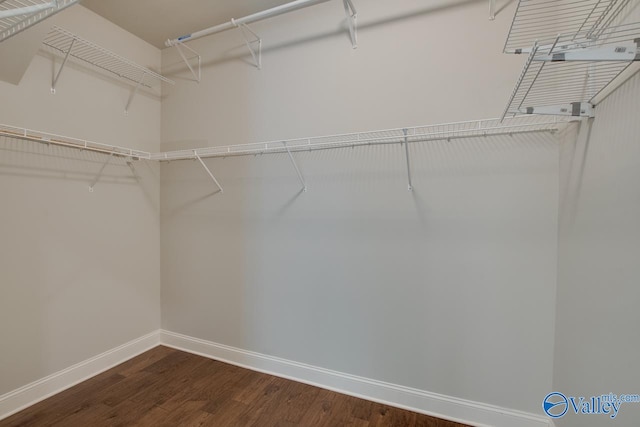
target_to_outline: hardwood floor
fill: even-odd
[[[463,427],[463,425],[340,394],[315,387],[256,372],[191,354],[160,346],[12,416],[0,422],[0,427],[17,426],[254,426],[258,427],[321,426],[386,426]]]

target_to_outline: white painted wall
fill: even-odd
[[[473,139],[411,146],[415,191],[407,192],[403,153],[399,146],[373,147],[296,154],[310,191],[300,194],[296,175],[285,155],[207,160],[226,192],[219,194],[197,162],[174,162],[162,165],[162,327],[170,331],[330,369],[453,396],[540,414],[540,400],[552,386],[553,343],[557,250],[558,146],[554,137],[545,134]],[[168,88],[162,104],[162,150],[288,138],[499,116],[521,69],[523,58],[501,54],[513,9],[505,10],[494,23],[487,20],[487,2],[370,1],[359,4],[360,48],[351,50],[340,2],[331,2],[253,25],[264,41],[263,71],[251,67],[239,32],[224,33],[190,44],[204,56],[202,83],[188,82],[173,50],[163,50],[163,68],[179,80],[175,88]]]
[[[610,393],[640,394],[640,372],[636,366],[640,349],[637,326],[640,322],[640,313],[637,308],[640,292],[638,286],[640,246],[640,200],[637,185],[640,175],[640,146],[638,142],[640,127],[637,118],[640,111],[640,74],[636,74],[597,107],[597,117],[592,124],[581,127],[578,141],[570,139],[563,144],[561,174],[564,184],[559,246],[559,265],[556,343],[555,348],[554,389],[570,396],[587,397]],[[578,416],[570,414],[555,422],[560,427],[593,427],[606,425],[634,426],[640,416],[640,404],[622,405],[615,423],[605,416]]]
[[[114,160],[105,170],[93,194],[87,189],[104,162],[105,156],[0,137],[0,289],[0,395],[158,329],[160,320],[159,303],[159,166],[140,162],[135,165],[138,182],[123,160]],[[50,93],[52,63],[49,55],[36,55],[19,85],[0,82],[0,122],[107,143],[154,151],[159,150],[160,130],[160,100],[158,96],[138,95],[127,117],[122,113],[132,87],[76,66],[65,67],[55,96]],[[48,20],[145,65],[158,67],[161,55],[158,50],[80,6],[75,6]],[[2,56],[0,65],[12,59]]]

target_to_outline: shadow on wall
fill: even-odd
[[[163,325],[167,329],[228,345],[353,374],[463,397],[476,398],[471,371],[491,373],[502,359],[493,353],[523,336],[521,328],[543,324],[553,281],[546,276],[555,264],[557,189],[557,140],[549,132],[435,141],[409,144],[414,192],[408,192],[405,153],[401,144],[294,152],[309,189],[304,193],[286,153],[207,160],[226,192],[211,198],[214,185],[195,161],[163,163]],[[540,366],[528,353],[529,345],[516,346],[523,351],[523,363]],[[546,349],[546,335],[529,337]],[[461,355],[473,354],[471,363]]]
[[[563,225],[562,230],[567,230],[574,223],[580,202],[580,198],[589,152],[589,147],[591,139],[591,133],[593,125],[593,118],[573,125],[567,128],[560,137],[563,139],[562,156],[568,164],[563,166],[566,172],[561,175],[561,190],[559,219]]]
[[[423,15],[434,14],[480,2],[484,2],[487,0],[454,0],[447,3],[423,8],[370,22],[359,20],[358,25],[358,31],[363,32],[369,29],[423,16]],[[263,53],[274,52],[332,37],[339,36],[344,37],[347,42],[351,44],[348,27],[345,19],[336,29],[322,33],[289,41],[280,44],[261,48]],[[223,52],[220,57],[207,60],[202,62],[202,67],[206,68],[233,61],[242,61],[250,65],[254,66],[250,53],[243,51],[247,48],[244,43],[235,46]],[[181,61],[163,66],[163,71],[167,77],[192,80],[191,75],[186,65]],[[509,5],[512,0],[510,0],[499,10],[501,11]]]
[[[138,186],[153,209],[159,212],[159,201],[156,195],[159,171],[155,165],[147,161],[136,161],[121,157],[115,157],[105,154],[68,148],[15,138],[0,136],[0,175],[38,179],[72,181],[86,184],[87,191],[95,187],[97,192],[101,185],[115,185]]]

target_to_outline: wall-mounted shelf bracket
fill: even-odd
[[[243,23],[237,23],[235,19],[231,19],[231,24],[240,29],[244,39],[246,45],[250,52],[256,67],[259,71],[262,67],[262,40],[254,31],[249,28],[247,24]]]
[[[60,67],[58,71],[52,80],[51,93],[54,94],[56,93],[56,86],[60,76],[66,64],[76,39],[74,38],[71,42],[69,48],[65,54],[64,58]]]
[[[352,44],[352,48],[355,49],[358,47],[357,36],[357,12],[353,4],[352,0],[343,0],[344,8],[350,35],[351,42]]]
[[[192,74],[195,81],[199,83],[201,80],[201,58],[200,54],[193,49],[183,43],[179,41],[172,45],[175,46],[184,63],[185,63]],[[184,48],[188,50],[195,55],[191,57],[187,57],[182,49]],[[194,69],[191,63],[195,59],[197,59],[197,73]]]
[[[146,73],[142,73],[142,74],[139,81],[133,90],[130,95],[124,111],[125,115],[127,115],[133,99],[143,84]]]
[[[496,12],[496,1],[494,0],[489,0],[489,20],[495,20]]]
[[[627,41],[619,42],[614,44],[595,47],[585,47],[577,49],[573,48],[568,50],[561,46],[558,47],[558,52],[542,55],[538,55],[533,58],[534,61],[559,62],[582,61],[598,62],[609,61],[640,61],[640,38],[633,41]]]
[[[109,154],[109,155],[96,176],[92,182],[89,186],[89,192],[93,192],[94,191],[94,187],[97,183],[102,175],[102,174],[104,170],[110,162],[113,157],[113,153]]]
[[[285,147],[289,157],[301,183],[303,188],[302,188],[305,193],[307,191],[307,187],[303,176],[286,142],[283,142],[284,147]]]
[[[404,138],[403,145],[404,143],[407,172],[408,186],[408,191],[412,191],[413,190],[412,183],[410,165],[410,161],[408,145],[408,129],[403,129]]]
[[[595,109],[593,105],[587,102],[573,102],[575,103],[557,105],[536,107],[529,107],[513,112],[519,114],[553,115],[561,116],[582,117],[592,118],[595,117]]]
[[[218,181],[207,166],[206,165],[202,159],[198,154],[196,150],[194,150],[193,153],[194,157],[198,160],[207,173],[211,178],[219,189],[220,193],[223,193],[224,191]]]

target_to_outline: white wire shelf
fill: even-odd
[[[583,103],[592,104],[595,98],[607,88],[630,65],[640,57],[640,47],[638,41],[640,37],[640,23],[632,23],[604,29],[596,40],[590,39],[588,31],[579,34],[557,36],[552,42],[542,45],[536,42],[532,47],[525,65],[509,100],[503,116],[526,114],[527,109],[541,107]]]
[[[82,139],[74,138],[40,131],[0,124],[0,136],[17,139],[32,141],[52,145],[112,155],[119,157],[124,157],[138,159],[150,159],[151,155],[149,152],[95,142]]]
[[[489,119],[441,124],[407,128],[403,128],[295,139],[234,145],[230,145],[164,152],[151,154],[151,160],[164,161],[263,154],[343,148],[367,145],[409,143],[462,138],[558,130],[568,119],[560,117],[546,117],[533,115],[508,119],[501,123],[501,119]]]
[[[43,43],[47,49],[58,55],[75,59],[81,63],[109,73],[114,76],[124,79],[139,86],[150,88],[154,86],[153,82],[164,82],[175,85],[175,82],[151,70],[66,30],[57,26],[53,26]]]
[[[504,47],[504,53],[520,53],[529,49],[537,40],[540,45],[551,44],[559,34],[583,35],[589,40],[598,40],[610,26],[617,24],[617,19],[631,0],[520,0]]]
[[[79,2],[81,0],[58,0],[54,1],[48,0],[0,0],[0,42],[5,40],[57,13]],[[25,10],[26,14],[18,13]]]
[[[91,151],[109,155],[97,175],[89,186],[91,192],[110,160],[115,156],[129,158],[136,160],[166,161],[196,159],[215,184],[218,192],[223,193],[224,189],[202,158],[238,156],[264,154],[287,153],[295,170],[302,187],[302,191],[307,191],[306,181],[292,153],[296,151],[306,151],[345,148],[365,145],[398,144],[403,146],[406,158],[408,190],[413,190],[410,160],[409,143],[464,138],[475,138],[499,135],[509,135],[533,132],[555,132],[571,119],[567,117],[562,118],[556,117],[551,118],[533,115],[524,117],[512,118],[505,121],[498,119],[479,120],[397,129],[391,129],[375,131],[256,143],[202,148],[156,153],[152,153],[109,145],[6,125],[0,125],[0,135],[15,139],[26,140],[78,149]]]
[[[153,153],[35,130],[8,125],[0,124],[0,136],[19,139],[124,157],[157,161],[184,160],[197,158],[220,157],[319,150],[371,145],[422,142],[437,140],[514,134],[528,132],[556,131],[572,119],[568,118],[531,115],[507,119],[501,123],[501,119],[490,119],[449,123],[407,128],[402,128],[294,139],[183,150]]]

